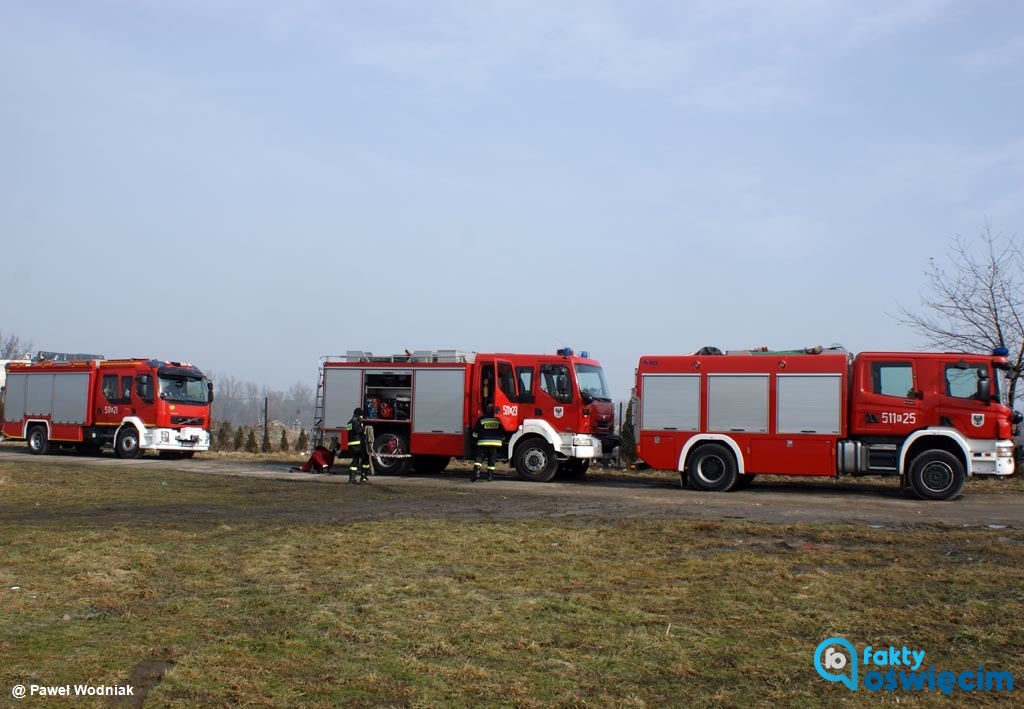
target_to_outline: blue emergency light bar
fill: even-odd
[[[1009,355],[1009,350],[1005,347],[995,347],[992,351],[992,355],[998,357],[1005,357]]]
[[[564,347],[556,350],[556,354],[560,356],[567,357],[571,357],[574,353],[572,347]],[[589,351],[581,351],[579,354],[580,358],[589,359]]]

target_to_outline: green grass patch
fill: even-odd
[[[165,472],[81,467],[69,465],[0,464],[0,688],[5,698],[13,684],[124,684],[139,662],[164,661],[171,667],[149,695],[145,706],[506,706],[511,707],[820,706],[896,704],[903,706],[1002,705],[1018,693],[858,692],[819,679],[811,661],[818,642],[836,634],[855,643],[925,649],[929,665],[958,672],[982,665],[1024,678],[1024,531],[917,527],[898,530],[832,525],[586,518],[544,521],[410,517],[407,497],[421,499],[425,515],[453,490],[402,490],[379,478],[370,488]],[[404,501],[402,517],[388,514],[395,501]]]

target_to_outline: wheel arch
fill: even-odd
[[[522,435],[518,435],[508,444],[508,460],[513,461],[515,458],[515,453],[519,447],[527,443],[537,440],[544,441],[553,447],[553,453],[557,454],[558,448],[554,443],[553,445],[549,438],[538,432],[533,432]]]
[[[514,461],[515,451],[522,442],[537,438],[544,440],[551,446],[556,456],[561,452],[562,440],[551,424],[542,419],[526,419],[509,438],[507,454],[507,460]]]
[[[739,445],[732,437],[719,434],[703,434],[691,437],[683,446],[677,465],[677,472],[685,473],[690,456],[701,446],[711,443],[723,444],[731,450],[736,462],[738,476],[746,473],[744,458]]]
[[[22,438],[27,438],[30,429],[41,424],[46,430],[48,440],[51,439],[52,429],[50,420],[40,418],[38,419],[34,418],[24,421],[22,429]]]
[[[909,437],[904,443],[900,458],[900,476],[906,482],[911,465],[916,457],[924,452],[932,450],[943,450],[955,456],[964,467],[965,473],[969,478],[971,471],[969,447],[959,432],[953,431],[924,430],[916,432]]]
[[[129,427],[134,428],[139,438],[139,448],[148,448],[145,439],[145,435],[146,425],[137,417],[125,417],[115,431],[113,440],[116,441],[122,431]]]
[[[35,455],[47,455],[51,450],[51,429],[48,421],[36,421],[26,427],[24,439],[30,452]]]

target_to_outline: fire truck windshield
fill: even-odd
[[[208,388],[204,379],[200,378],[179,376],[170,376],[161,373],[158,378],[160,396],[162,400],[188,404],[209,404],[209,397]]]
[[[601,367],[588,364],[578,363],[574,365],[581,396],[585,402],[596,400],[612,401],[610,395],[603,372]]]

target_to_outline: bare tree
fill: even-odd
[[[31,350],[32,342],[22,342],[19,337],[15,335],[11,335],[4,337],[0,331],[0,359],[14,359],[22,357]]]
[[[281,421],[286,425],[308,425],[313,421],[314,397],[312,388],[304,383],[296,383],[285,393],[270,389],[267,385],[260,386],[252,382],[243,382],[231,376],[214,374],[208,371],[208,376],[214,380],[215,393],[213,418],[218,422],[228,421],[235,425],[262,426],[264,410],[264,400],[267,400],[270,421]]]
[[[965,239],[959,235],[953,239],[948,256],[949,266],[944,266],[930,257],[922,301],[923,311],[916,312],[900,306],[898,319],[925,337],[932,345],[947,351],[970,352],[989,351],[996,347],[1005,347],[1009,352],[1011,370],[1008,375],[1008,403],[1012,406],[1024,363],[1024,255],[1016,237],[993,232],[987,219],[981,232],[975,239]]]

